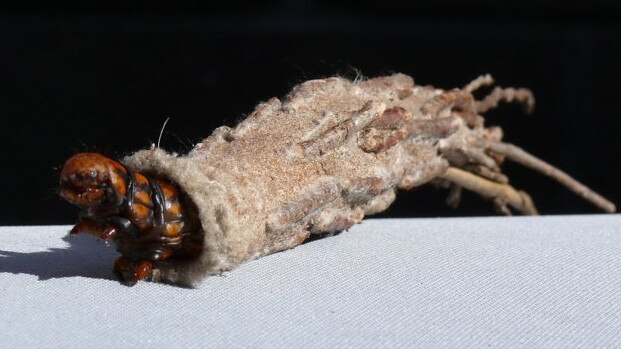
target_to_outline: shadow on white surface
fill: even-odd
[[[37,276],[39,280],[44,280],[75,277],[84,277],[98,279],[116,280],[112,271],[113,262],[117,255],[113,248],[104,248],[103,243],[99,243],[89,236],[76,236],[70,237],[66,236],[61,239],[66,243],[66,247],[52,247],[43,251],[23,252],[0,250],[0,273],[27,274]]]

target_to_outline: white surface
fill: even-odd
[[[0,348],[67,347],[152,347],[156,348],[211,347],[433,347],[471,348],[492,347],[587,347],[621,347],[621,215],[595,216],[445,219],[368,220],[345,233],[254,261],[220,277],[212,277],[195,290],[143,282],[132,288],[118,284],[110,271],[116,252],[87,236],[61,240],[69,227],[0,227]]]

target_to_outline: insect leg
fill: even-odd
[[[573,178],[563,171],[555,167],[512,144],[500,142],[490,142],[488,146],[491,151],[502,154],[513,161],[518,163],[524,166],[535,170],[557,181],[583,198],[597,206],[606,212],[612,213],[617,210],[614,204],[583,184]]]
[[[528,194],[522,191],[518,191],[513,187],[507,184],[497,183],[483,178],[463,170],[453,167],[449,167],[440,177],[471,191],[475,192],[484,197],[492,199],[499,208],[505,213],[510,213],[506,209],[507,204],[523,214],[537,214],[537,211],[532,200]]]
[[[154,270],[153,263],[148,260],[144,260],[134,261],[122,255],[121,257],[117,258],[115,262],[113,271],[117,278],[127,285],[131,286],[135,285],[138,281],[148,279],[150,278]]]
[[[80,219],[76,224],[70,231],[70,234],[73,235],[80,233],[85,233],[93,235],[98,238],[104,240],[110,240],[116,235],[117,231],[115,227],[108,224],[103,224],[90,219]]]

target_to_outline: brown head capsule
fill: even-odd
[[[123,200],[126,194],[126,185],[124,179],[127,175],[126,169],[119,163],[101,155],[96,153],[80,153],[67,160],[61,172],[60,181],[60,196],[72,203],[81,207],[94,207],[103,205],[110,206],[118,206]]]

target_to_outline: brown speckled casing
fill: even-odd
[[[312,234],[344,230],[357,223],[365,216],[384,210],[394,201],[396,189],[408,189],[435,180],[442,184],[453,183],[457,199],[462,186],[471,190],[484,186],[479,193],[493,200],[499,208],[507,210],[507,203],[525,213],[537,213],[527,195],[507,185],[507,178],[499,171],[504,155],[488,151],[491,144],[500,144],[503,132],[497,127],[484,128],[482,113],[502,100],[519,100],[532,109],[533,97],[528,90],[497,89],[485,100],[478,103],[470,93],[480,86],[491,83],[491,76],[481,77],[462,89],[446,91],[429,87],[416,86],[411,78],[401,73],[390,76],[354,82],[338,77],[308,81],[297,86],[283,101],[273,98],[261,104],[244,120],[234,128],[220,127],[186,155],[170,154],[157,148],[137,152],[122,161],[130,168],[147,174],[164,177],[179,185],[196,205],[205,239],[205,249],[198,259],[163,261],[153,275],[153,280],[191,285],[208,275],[231,269],[248,260],[297,246]]]

